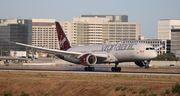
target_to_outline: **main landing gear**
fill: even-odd
[[[117,67],[118,63],[115,63],[115,67],[112,67],[111,70],[113,72],[121,72],[121,67]]]
[[[84,67],[84,71],[94,71],[94,67],[93,67],[87,66],[89,67]]]

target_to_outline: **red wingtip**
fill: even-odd
[[[55,22],[56,26],[56,29],[58,37],[60,50],[66,50],[70,48],[71,48],[70,44],[62,28],[59,23],[60,22]]]

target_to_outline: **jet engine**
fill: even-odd
[[[138,61],[134,63],[136,64],[136,65],[140,67],[144,67],[145,65],[144,61]]]
[[[97,57],[95,55],[91,54],[86,54],[82,55],[79,59],[80,63],[85,66],[89,66],[95,64],[96,64],[97,60]]]

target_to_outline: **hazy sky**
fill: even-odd
[[[88,14],[107,15],[105,14],[112,15],[128,15],[129,21],[130,22],[140,22],[141,26],[141,34],[148,38],[153,38],[157,37],[157,28],[158,20],[161,19],[180,19],[180,0],[0,0],[0,19],[17,18],[25,19],[30,18],[50,18],[58,20],[56,21],[60,21],[69,20],[67,21],[73,20],[73,17],[79,17],[84,14]]]

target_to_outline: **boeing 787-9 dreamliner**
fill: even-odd
[[[156,48],[157,49],[158,49],[164,45],[153,47],[152,45],[145,43],[125,43],[111,44],[91,45],[85,46],[81,46],[71,47],[69,42],[62,28],[58,22],[55,22],[56,26],[57,33],[59,42],[60,50],[40,47],[25,44],[19,43],[17,43],[15,44],[20,45],[33,48],[40,50],[41,50],[56,54],[58,57],[66,61],[77,64],[81,64],[88,67],[85,67],[84,70],[87,71],[94,71],[94,69],[93,65],[105,63],[115,63],[115,67],[113,67],[111,68],[112,72],[119,72],[121,71],[121,67],[117,67],[118,64],[122,62],[135,62],[136,65],[140,67],[150,68],[149,67],[150,61],[157,56]]]

